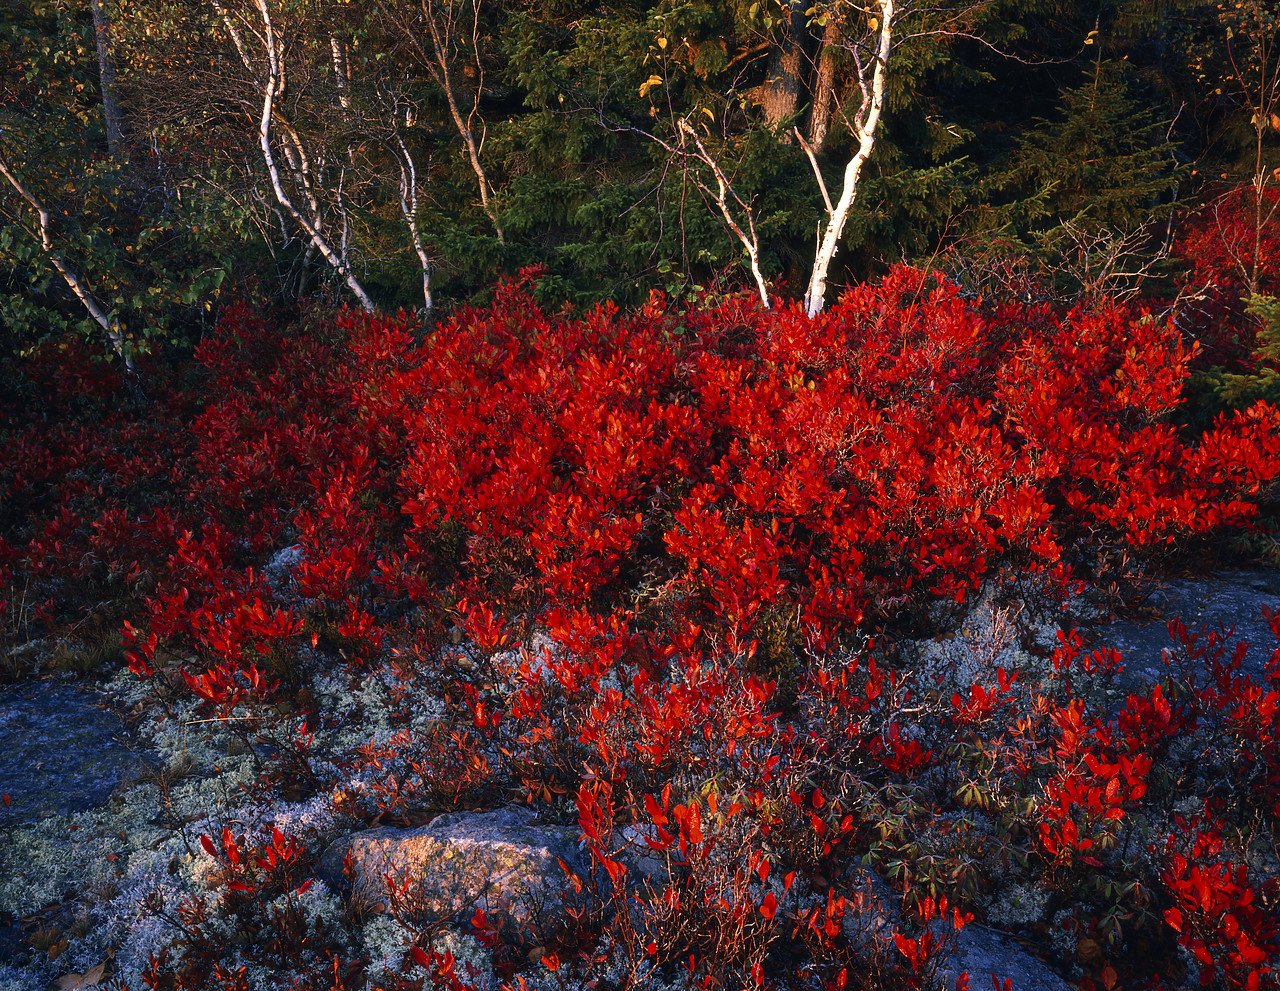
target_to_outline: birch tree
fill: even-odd
[[[874,150],[883,112],[895,28],[902,12],[896,0],[868,0],[865,6],[844,1],[808,9],[809,27],[797,24],[798,6],[788,0],[780,19],[785,35],[780,50],[769,56],[769,72],[784,72],[751,91],[769,126],[777,129],[779,140],[795,140],[812,166],[824,207],[815,235],[815,254],[803,297],[806,312],[812,317],[823,310],[830,271],[867,164]],[[768,283],[760,267],[761,248],[752,198],[737,187],[724,160],[702,140],[698,130],[717,115],[706,108],[674,120],[675,139],[668,141],[654,133],[632,127],[687,163],[696,162],[695,182],[745,252],[756,290],[765,308],[770,305]],[[821,48],[812,63],[815,99],[808,138],[794,122],[799,111],[798,88],[802,75],[794,61],[806,50],[800,34],[811,26],[823,27]],[[840,184],[833,199],[818,159],[833,118],[846,127],[856,146],[842,169]],[[842,100],[837,88],[834,49],[842,49],[850,65],[852,99]],[[642,97],[661,87],[666,80],[655,74],[641,88]]]
[[[168,235],[167,218],[156,216],[131,179],[121,149],[119,106],[115,101],[114,64],[104,6],[96,3],[34,9],[0,18],[0,71],[0,265],[13,289],[0,303],[0,328],[25,345],[65,332],[83,333],[96,341],[100,336],[119,361],[134,391],[140,395],[134,359],[190,299],[176,299],[192,286],[210,283],[192,272],[181,293],[172,293],[169,278],[180,265],[167,257],[151,260],[142,249],[151,237]],[[94,17],[87,25],[82,17],[88,10]],[[103,137],[111,155],[103,156]]]
[[[895,20],[899,12],[894,0],[872,0],[865,9],[866,32],[844,42],[854,65],[853,81],[857,89],[856,103],[851,112],[840,111],[840,115],[857,144],[856,150],[843,169],[842,182],[838,197],[833,204],[813,148],[796,129],[796,134],[812,166],[823,200],[826,213],[818,228],[816,253],[804,299],[805,312],[812,318],[824,308],[828,276],[865,167],[873,152],[884,107],[886,81],[893,42]]]
[[[477,102],[456,79],[476,75],[452,55],[432,74],[408,47],[402,30],[374,2],[358,4],[321,0],[203,0],[197,12],[153,0],[165,23],[174,25],[159,42],[135,27],[130,39],[135,46],[153,48],[139,60],[148,67],[134,96],[148,122],[164,127],[174,121],[183,141],[208,134],[221,166],[192,181],[220,196],[257,204],[256,225],[281,271],[281,290],[287,295],[299,293],[308,273],[319,266],[335,276],[359,305],[368,310],[406,283],[396,270],[411,256],[420,276],[422,307],[431,309],[439,249],[431,243],[436,232],[422,214],[441,211],[443,198],[428,195],[432,176],[440,172],[441,151],[462,148],[459,163],[480,161],[484,124],[465,108]],[[441,53],[451,51],[447,38],[479,29],[458,27],[456,10],[449,23],[437,26]],[[452,111],[433,111],[436,75],[450,85]],[[488,178],[481,169],[482,202],[500,232]],[[449,128],[461,120],[474,142],[449,138]],[[202,46],[201,57],[192,58],[187,43]],[[422,53],[433,50],[424,29]]]
[[[341,174],[332,190],[340,227],[336,243],[326,228],[325,205],[327,181],[300,131],[283,118],[278,119],[277,102],[286,93],[287,79],[286,49],[281,40],[273,13],[273,0],[252,0],[249,10],[232,10],[217,0],[211,1],[261,102],[257,118],[257,143],[276,205],[304,234],[309,248],[317,252],[336,273],[366,311],[377,309],[356,274],[348,253],[348,220]],[[287,188],[284,173],[286,169],[297,197]],[[278,141],[284,161],[278,160],[274,146]]]
[[[802,296],[805,310],[811,317],[823,311],[832,270],[879,138],[898,47],[905,39],[977,37],[971,27],[988,2],[981,0],[940,7],[917,0],[830,0],[803,9],[802,23],[796,19],[802,6],[788,0],[775,0],[773,13],[763,18],[765,26],[781,33],[781,40],[770,44],[766,82],[744,91],[779,141],[796,148],[810,164],[823,203],[814,235],[814,254]],[[767,283],[759,265],[761,251],[751,195],[736,186],[726,159],[704,142],[694,140],[708,110],[698,109],[673,120],[676,141],[659,142],[687,162],[695,160],[712,179],[699,182],[707,199],[746,253],[754,284],[763,302],[768,300]],[[842,129],[852,144],[836,171],[830,168],[832,136]],[[641,95],[661,90],[667,80],[655,73],[642,88]],[[809,96],[806,128],[803,95]],[[634,126],[629,129],[658,137]]]
[[[105,334],[131,377],[135,371],[133,358],[126,347],[123,331],[118,318],[99,303],[79,270],[55,239],[50,210],[19,176],[0,148],[0,173],[13,191],[28,205],[36,220],[35,235],[43,253],[91,318]]]
[[[505,233],[497,210],[492,183],[482,161],[485,127],[479,108],[484,79],[484,66],[479,54],[481,39],[481,0],[420,0],[415,11],[391,0],[377,0],[379,10],[415,58],[416,63],[428,73],[444,97],[452,122],[463,144],[469,165],[475,177],[482,208],[490,219],[499,242],[505,244]]]
[[[422,232],[417,220],[418,206],[419,173],[417,157],[406,142],[400,122],[413,122],[415,114],[412,104],[402,97],[398,89],[390,89],[387,94],[388,111],[386,115],[388,137],[386,141],[398,172],[397,195],[400,211],[410,237],[410,244],[419,262],[420,267],[424,311],[431,312],[434,306],[431,284],[433,262],[425,244]]]

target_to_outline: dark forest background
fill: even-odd
[[[306,298],[446,314],[461,303],[486,303],[498,277],[538,264],[540,301],[580,308],[605,299],[633,306],[655,289],[684,297],[751,286],[742,246],[713,202],[719,168],[740,221],[755,225],[762,273],[782,300],[803,293],[824,208],[809,152],[834,190],[855,146],[846,117],[859,102],[857,47],[842,42],[874,29],[875,5],[735,0],[646,3],[572,3],[550,0],[9,0],[0,22],[0,347],[10,357],[78,335],[117,360],[193,342],[231,296],[292,308]],[[1102,296],[1154,298],[1203,341],[1208,365],[1232,370],[1274,314],[1273,216],[1280,177],[1279,3],[1188,0],[991,0],[958,4],[899,4],[884,117],[830,276],[833,287],[865,280],[904,260],[945,273],[976,294],[1070,304]],[[274,66],[279,76],[263,141],[264,100]]]

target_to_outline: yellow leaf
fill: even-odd
[[[667,46],[668,42],[667,38],[659,36],[657,40],[659,47],[664,50]]]
[[[639,87],[639,96],[643,98],[647,96],[650,90],[655,86],[662,85],[664,81],[660,76],[652,75]]]

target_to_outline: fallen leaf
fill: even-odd
[[[1077,958],[1083,963],[1089,966],[1093,966],[1105,962],[1101,943],[1089,937],[1081,937],[1077,943]]]
[[[51,982],[48,986],[48,991],[81,991],[97,984],[102,981],[105,973],[106,962],[104,961],[82,974],[67,974]]]

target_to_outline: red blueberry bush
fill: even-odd
[[[1178,254],[1192,261],[1183,324],[1204,346],[1204,361],[1232,372],[1258,371],[1254,350],[1257,326],[1244,313],[1251,294],[1274,296],[1280,293],[1280,238],[1274,222],[1280,191],[1273,187],[1265,189],[1259,201],[1251,183],[1211,194],[1185,221],[1176,247]]]
[[[447,713],[430,731],[369,744],[364,757],[402,770],[371,787],[380,820],[411,822],[442,808],[518,800],[571,809],[592,854],[594,879],[570,878],[578,906],[563,931],[541,934],[543,971],[567,964],[599,979],[606,942],[630,985],[683,970],[701,987],[867,985],[867,945],[858,935],[882,886],[907,913],[873,944],[888,986],[928,986],[957,933],[1003,885],[1020,884],[1045,902],[1036,934],[1085,987],[1169,986],[1196,974],[1206,986],[1276,987],[1275,878],[1250,870],[1248,837],[1272,836],[1280,807],[1280,663],[1272,657],[1265,686],[1243,676],[1225,641],[1175,628],[1168,677],[1141,694],[1106,695],[1123,659],[1064,631],[1039,672],[1004,662],[1021,645],[995,606],[964,683],[930,682],[899,645],[934,635],[999,572],[1052,599],[1112,561],[1152,570],[1172,555],[1249,526],[1280,475],[1280,413],[1261,403],[1189,439],[1171,423],[1195,350],[1174,326],[1123,306],[1067,313],[1013,305],[985,314],[947,282],[901,267],[811,321],[793,308],[764,313],[745,297],[558,318],[542,313],[519,283],[425,333],[405,317],[315,313],[291,328],[237,306],[197,348],[195,369],[151,371],[152,405],[144,414],[103,400],[58,416],[58,389],[85,388],[41,372],[47,410],[9,411],[0,439],[0,597],[12,637],[122,629],[122,661],[143,677],[171,668],[164,690],[193,692],[210,715],[266,733],[279,710],[323,719],[303,693],[303,657],[345,664],[353,676],[383,662],[437,690]],[[277,933],[270,957],[349,983],[353,970],[330,953],[287,947],[255,900],[289,892],[300,851],[278,835],[255,861],[227,836],[212,851],[238,876],[234,911]],[[184,910],[184,962],[156,961],[153,987],[231,986],[195,907]],[[387,987],[456,986],[454,964],[418,938],[412,959],[429,972],[381,976]],[[274,746],[278,779],[312,776],[305,739]],[[519,983],[527,969],[490,934],[499,976]],[[636,851],[663,865],[637,887]],[[293,546],[293,568],[272,559]]]

